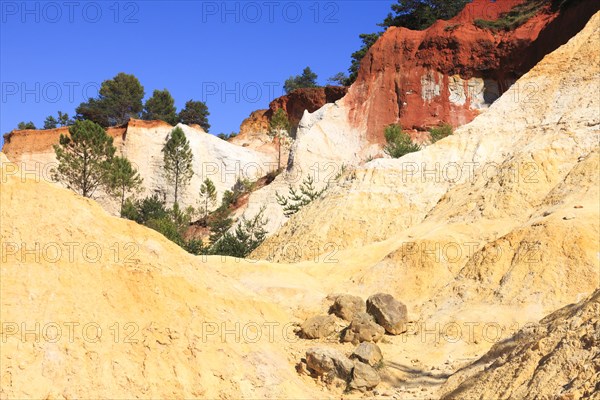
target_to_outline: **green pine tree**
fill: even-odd
[[[174,186],[174,203],[178,204],[178,196],[180,189],[184,189],[189,183],[193,175],[193,167],[192,169],[193,155],[189,143],[183,131],[180,127],[174,128],[162,150],[163,151],[164,167],[165,176],[168,183]]]
[[[57,128],[58,122],[53,116],[49,116],[45,119],[44,124],[44,129],[53,129]]]
[[[121,217],[123,214],[123,208],[127,194],[139,190],[143,181],[138,172],[131,164],[127,158],[118,156],[113,158],[109,174],[109,190],[112,195],[120,200],[120,207]]]
[[[188,125],[195,124],[199,125],[207,132],[209,131],[210,127],[208,120],[209,113],[208,108],[204,102],[198,101],[190,100],[186,102],[184,109],[181,110],[179,114],[179,122]]]
[[[54,177],[76,192],[85,197],[91,197],[98,187],[107,185],[111,161],[115,152],[112,139],[101,126],[91,121],[78,121],[69,128],[69,136],[61,135],[58,143],[54,148],[59,165],[54,171]]]
[[[285,197],[276,192],[276,201],[282,206],[285,216],[289,217],[297,213],[300,209],[309,204],[321,195],[326,189],[318,190],[314,186],[314,178],[309,174],[303,181],[298,190],[290,185],[288,189],[288,197]]]
[[[206,178],[200,188],[200,196],[201,206],[200,208],[202,216],[202,224],[207,227],[208,217],[210,212],[210,208],[216,203],[217,195],[216,187],[210,178]]]
[[[152,96],[146,102],[144,106],[143,119],[148,120],[162,120],[172,125],[176,125],[178,121],[178,118],[175,105],[175,102],[168,89],[161,90],[155,90]]]

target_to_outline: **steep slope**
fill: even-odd
[[[496,32],[478,27],[473,23],[477,19],[494,19],[521,2],[512,0],[491,2],[487,0],[474,0],[456,17],[449,21],[439,21],[427,30],[418,32],[400,28],[389,28],[363,59],[358,78],[345,97],[333,104],[328,104],[313,113],[306,113],[299,124],[296,140],[291,149],[288,170],[270,187],[258,192],[251,198],[247,214],[254,215],[260,207],[260,203],[273,198],[276,192],[286,192],[288,184],[298,186],[306,175],[311,174],[319,187],[324,187],[347,166],[360,165],[373,158],[383,157],[382,147],[384,127],[391,123],[400,123],[403,127],[423,129],[446,121],[460,127],[484,111],[502,94],[522,104],[544,101],[543,82],[529,83],[525,81],[514,82],[547,54],[555,49],[581,30],[591,16],[600,6],[598,2],[585,0],[568,3],[568,8],[555,9],[550,3],[538,10],[536,15],[515,30]],[[286,221],[277,205],[273,201],[269,208],[271,219],[270,230],[280,228]],[[426,139],[426,133],[413,132],[412,136],[418,140]],[[391,208],[405,209],[406,205],[392,203]]]
[[[581,33],[547,57],[517,82],[520,86],[532,85],[540,91],[534,101],[516,101],[512,92],[506,93],[485,113],[447,138],[419,152],[394,160],[375,160],[348,173],[321,198],[297,214],[254,253],[254,257],[283,262],[312,259],[317,254],[335,253],[385,240],[398,246],[360,279],[371,285],[381,284],[403,293],[406,287],[423,301],[437,296],[432,302],[439,306],[467,299],[516,303],[537,303],[549,311],[590,292],[598,286],[597,252],[599,227],[598,148],[600,121],[600,99],[592,94],[600,92],[600,53],[597,47],[600,17],[597,13]],[[440,292],[454,277],[459,281]],[[383,276],[373,271],[387,271]]]
[[[357,80],[344,100],[352,125],[366,130],[367,141],[383,142],[383,126],[398,122],[406,129],[420,129],[446,122],[456,127],[469,122],[507,90],[521,76],[548,54],[581,30],[588,20],[600,7],[596,1],[571,2],[561,9],[551,1],[541,2],[543,6],[528,20],[516,29],[507,31],[483,29],[478,26],[478,20],[495,20],[524,1],[507,0],[501,1],[476,0],[467,4],[462,12],[451,20],[437,22],[424,31],[412,31],[402,28],[389,28],[374,45],[362,61]],[[536,96],[528,87],[521,87],[522,96]]]
[[[0,398],[282,398],[319,397],[297,375],[289,360],[289,338],[296,338],[289,328],[290,316],[283,307],[267,302],[218,270],[229,265],[238,268],[251,268],[252,264],[218,257],[194,258],[157,233],[134,223],[109,216],[96,202],[79,197],[69,191],[14,171],[2,156],[0,192],[1,249],[0,286],[1,347]]]
[[[600,291],[596,291],[593,295],[579,303],[567,306],[542,319],[538,324],[533,324],[521,330],[514,336],[493,346],[490,351],[474,363],[460,370],[452,376],[443,388],[443,399],[470,399],[493,398],[502,399],[515,398],[524,399],[545,398],[582,399],[597,398],[600,390]]]
[[[211,178],[215,184],[219,195],[233,186],[239,177],[254,180],[265,175],[276,166],[276,155],[234,145],[205,132],[198,126],[179,125],[184,131],[191,146],[194,157],[193,167],[194,175],[187,190],[182,194],[180,202],[185,206],[196,206],[200,185],[205,178]],[[123,127],[107,128],[107,133],[114,138],[114,144],[120,154],[125,155],[139,171],[143,181],[142,197],[157,193],[171,202],[173,189],[167,185],[162,172],[163,161],[162,148],[173,126],[161,121],[145,121],[132,119]],[[14,131],[6,135],[3,150],[8,159],[24,170],[32,171],[48,181],[52,181],[50,170],[56,165],[56,158],[52,145],[57,144],[61,134],[68,134],[68,127],[49,130],[40,130]],[[98,192],[97,199],[108,211],[118,213],[117,202]]]

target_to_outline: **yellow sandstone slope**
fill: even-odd
[[[0,398],[194,398],[245,397],[298,398],[311,395],[310,389],[303,386],[288,357],[286,337],[294,337],[292,329],[284,326],[291,319],[280,306],[268,303],[218,271],[221,265],[233,264],[237,268],[252,268],[252,264],[216,258],[201,259],[189,255],[157,233],[135,223],[109,216],[98,204],[47,183],[24,178],[3,159],[0,204],[2,265],[0,271],[1,315]],[[245,343],[244,337],[253,341],[259,333],[256,329],[263,329],[256,343]],[[223,328],[232,331],[223,337]],[[265,323],[274,330],[270,335]]]

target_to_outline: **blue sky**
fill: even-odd
[[[5,133],[15,128],[19,121],[32,121],[40,128],[46,116],[56,114],[58,110],[74,114],[74,109],[87,98],[96,96],[100,83],[122,72],[133,74],[142,82],[148,98],[154,89],[168,88],[175,99],[178,111],[188,99],[205,100],[210,110],[211,133],[238,131],[241,121],[254,110],[267,107],[272,99],[282,94],[284,80],[309,65],[319,76],[319,82],[324,85],[328,77],[348,69],[351,53],[360,47],[359,33],[375,32],[394,1],[161,1],[74,1],[26,2],[1,0],[0,31],[0,80],[2,84],[0,110],[0,132]]]

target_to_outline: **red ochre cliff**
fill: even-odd
[[[443,123],[449,123],[455,127],[468,123],[546,55],[564,43],[582,29],[591,16],[600,8],[600,2],[593,0],[569,1],[563,9],[548,1],[526,22],[514,30],[495,30],[479,28],[475,20],[495,20],[524,1],[520,0],[475,0],[453,19],[447,21],[439,20],[426,30],[418,31],[395,27],[389,28],[373,46],[362,61],[357,80],[342,101],[348,111],[350,124],[364,131],[370,143],[383,143],[383,130],[388,124],[399,123],[406,129],[422,130]],[[515,88],[515,101],[535,101],[536,88]]]

